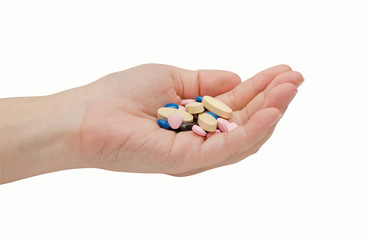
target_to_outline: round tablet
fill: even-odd
[[[232,109],[224,103],[212,97],[208,96],[204,96],[202,102],[203,106],[210,111],[221,117],[229,119],[232,115]]]
[[[204,107],[202,103],[196,102],[192,102],[190,103],[189,103],[185,105],[187,112],[188,112],[192,114],[196,114],[204,112]]]
[[[217,121],[212,115],[205,113],[200,113],[198,117],[198,123],[200,127],[209,132],[215,132],[217,128]]]
[[[215,114],[211,112],[204,112],[211,115],[216,119],[219,117]]]

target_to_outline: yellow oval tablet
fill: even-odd
[[[179,109],[175,109],[175,110],[174,114],[175,113],[182,115],[183,118],[183,122],[193,122],[193,115],[185,111]]]
[[[211,115],[207,113],[202,113],[198,115],[198,123],[200,127],[209,132],[215,132],[217,128],[217,120]]]
[[[202,103],[198,102],[192,102],[190,103],[189,103],[185,105],[186,109],[186,111],[192,114],[196,114],[204,112],[204,108]]]
[[[204,96],[203,99],[202,103],[205,108],[219,116],[227,119],[231,118],[232,114],[232,109],[228,106],[222,102],[212,97],[208,96]]]
[[[167,121],[169,119],[167,119],[169,115],[174,113],[176,113],[174,112],[178,110],[174,108],[164,107],[162,107],[157,110],[157,116],[159,119],[163,119]]]

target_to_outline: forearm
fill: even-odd
[[[11,98],[5,99],[0,99],[0,175],[1,184],[40,174],[67,169],[81,167],[72,146],[73,138],[78,130],[78,121],[81,121],[75,117],[80,115],[72,111],[84,111],[80,108],[76,107],[76,94],[72,94],[67,92],[41,97]]]

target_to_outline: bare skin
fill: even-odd
[[[235,163],[257,152],[262,145],[269,139],[278,121],[297,92],[297,88],[303,81],[303,76],[286,65],[280,65],[265,70],[244,82],[234,73],[217,70],[207,70],[191,71],[166,65],[146,64],[123,71],[110,74],[88,85],[47,96],[36,97],[0,99],[0,136],[1,184],[45,173],[74,168],[98,168],[126,172],[161,173],[177,176],[185,176],[195,174],[209,169]],[[160,128],[156,122],[156,109],[170,102],[179,103],[181,99],[193,98],[205,95],[214,96],[229,105],[234,111],[231,121],[236,122],[240,126],[228,133],[217,134],[207,140],[190,131],[177,133]]]

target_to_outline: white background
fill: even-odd
[[[304,75],[305,82],[272,137],[258,153],[239,163],[190,177],[180,178],[161,175],[119,173],[93,169],[72,170],[43,175],[0,186],[0,239],[14,239],[284,239],[369,239],[369,197],[368,110],[369,16],[366,1],[188,1],[34,1],[0,0],[0,97],[44,95],[89,83],[109,73],[144,63],[164,63],[190,69],[208,68],[229,70],[238,73],[244,80],[263,69],[284,62]]]

